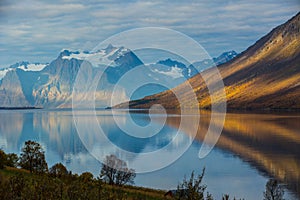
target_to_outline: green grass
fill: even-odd
[[[105,183],[101,183],[101,196],[99,193],[99,187],[95,179],[88,182],[82,182],[79,176],[73,176],[62,178],[53,178],[46,174],[41,175],[37,174],[31,174],[29,171],[21,169],[9,167],[0,170],[0,186],[3,188],[2,193],[9,192],[13,194],[18,192],[10,189],[10,180],[16,177],[22,176],[26,183],[24,187],[26,187],[26,191],[22,191],[23,198],[27,199],[26,195],[34,194],[45,195],[40,193],[35,189],[34,185],[42,185],[49,184],[46,186],[54,188],[53,193],[57,193],[58,191],[62,191],[62,195],[59,199],[71,199],[69,193],[70,188],[77,188],[73,189],[75,194],[81,195],[85,193],[89,196],[85,197],[78,197],[78,199],[105,199],[148,200],[161,200],[166,199],[164,195],[166,191],[147,188],[127,185],[123,186],[109,185]],[[64,189],[60,189],[60,184],[57,183],[62,183]],[[2,194],[0,189],[0,200]],[[51,192],[48,188],[47,192],[50,192],[50,196]],[[59,198],[51,198],[53,199],[57,199]]]

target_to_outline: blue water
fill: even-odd
[[[109,111],[99,110],[95,113],[98,123],[111,143],[123,151],[132,152],[134,156],[127,161],[129,165],[138,159],[138,155],[150,153],[165,148],[161,154],[146,162],[137,162],[133,165],[140,169],[151,166],[159,166],[164,168],[145,173],[138,173],[134,185],[168,190],[176,188],[178,183],[183,180],[185,174],[188,178],[192,171],[199,174],[205,166],[205,174],[203,183],[207,185],[207,189],[215,199],[220,199],[222,194],[229,194],[238,198],[253,199],[263,199],[263,193],[266,183],[270,177],[281,178],[287,181],[283,182],[286,186],[286,199],[296,199],[299,194],[299,177],[294,177],[299,171],[299,149],[300,139],[298,123],[299,115],[277,115],[227,114],[224,130],[215,148],[204,159],[199,159],[198,155],[202,142],[200,132],[193,141],[190,131],[192,125],[188,125],[178,132],[179,120],[180,116],[174,115],[168,117],[166,123],[162,123],[164,116],[155,115],[151,123],[148,114],[138,113],[131,113],[120,111],[114,120]],[[56,110],[13,110],[8,111],[2,110],[0,114],[0,147],[6,152],[13,152],[19,154],[25,140],[34,140],[41,143],[46,153],[46,157],[49,167],[56,163],[61,162],[74,173],[89,171],[93,173],[95,177],[99,175],[101,163],[96,157],[101,154],[119,152],[103,143],[96,128],[94,132],[78,133],[71,110],[60,111]],[[160,130],[154,135],[146,131],[141,138],[128,134],[117,125],[116,121],[124,126],[128,126],[129,131],[135,132],[134,127],[129,126],[129,118],[141,126],[151,125],[150,130]],[[92,111],[82,111],[76,118],[92,127],[93,117]],[[182,144],[187,144],[192,142],[188,149],[172,163],[167,163],[164,167],[161,163],[169,162],[168,158],[180,153]],[[200,123],[200,127],[206,127],[209,120],[209,115],[204,114]],[[278,141],[283,142],[282,147],[278,145]],[[266,128],[258,128],[262,123]],[[269,138],[269,133],[274,135]],[[177,136],[176,141],[172,140]],[[265,129],[269,130],[268,134]]]

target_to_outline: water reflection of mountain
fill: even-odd
[[[57,111],[59,112],[54,112],[34,113],[34,117],[33,122],[35,128],[35,132],[41,132],[45,134],[46,140],[48,145],[53,151],[58,152],[61,157],[65,159],[70,155],[74,155],[87,152],[85,148],[82,144],[80,139],[77,133],[76,128],[73,122],[73,117],[71,111],[63,112]]]
[[[73,122],[72,113],[70,112],[61,112],[27,111],[22,112],[17,112],[19,113],[11,112],[6,113],[2,112],[0,114],[0,136],[1,140],[4,145],[2,145],[8,147],[10,151],[18,152],[21,148],[26,140],[35,140],[42,144],[46,152],[51,151],[57,153],[61,159],[61,160],[65,160],[68,155],[74,155],[80,153],[86,152],[86,150],[82,144],[76,132],[75,126]]]
[[[117,154],[116,150],[103,141],[102,136],[97,128],[98,122],[106,134],[107,138],[119,147],[134,153],[149,152],[161,148],[167,144],[173,139],[172,135],[176,134],[176,128],[171,129],[164,127],[160,133],[148,138],[137,138],[130,136],[125,133],[115,124],[114,120],[118,120],[121,123],[127,125],[128,117],[125,113],[117,117],[113,118],[109,112],[103,111],[97,114],[97,122],[93,117],[90,111],[81,111],[79,119],[84,126],[84,132],[78,135],[71,110],[65,111],[52,111],[34,110],[36,111],[0,112],[0,147],[9,152],[14,152],[19,153],[21,148],[26,140],[34,140],[38,142],[42,145],[46,152],[48,159],[51,163],[55,161],[60,162],[70,163],[75,160],[84,162],[83,158],[91,156],[86,148],[87,146],[94,156],[104,156],[108,154]],[[140,116],[132,116],[138,120],[145,120]]]
[[[19,138],[22,132],[24,122],[23,119],[23,115],[20,113],[14,113],[2,111],[3,112],[0,112],[0,150],[1,148],[5,149],[8,147],[16,147],[18,142],[18,138]]]
[[[300,132],[299,116],[262,114],[227,114],[222,134],[218,141],[217,146],[219,148],[231,152],[235,155],[240,157],[245,161],[249,163],[261,173],[269,177],[274,177],[287,184],[287,188],[288,188],[299,197],[300,191]],[[210,120],[210,113],[206,113],[201,116],[201,120],[196,139],[202,142],[207,131]],[[189,131],[195,129],[191,127],[197,126],[192,116],[184,116],[190,118],[189,123],[183,125],[183,130],[190,135],[194,135]],[[167,124],[175,127],[179,127],[180,121],[180,117],[171,117],[167,119]],[[212,126],[221,126],[223,120],[216,118],[212,120]]]

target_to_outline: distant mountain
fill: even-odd
[[[184,63],[168,58],[164,60],[161,60],[153,64],[144,65],[140,70],[135,70],[134,78],[123,84],[125,91],[129,88],[139,85],[144,85],[136,91],[130,98],[132,100],[138,99],[147,96],[164,91],[168,89],[173,88],[194,76],[205,69],[209,68],[218,64],[224,63],[233,58],[238,54],[234,51],[222,53],[219,57],[210,59],[206,59],[205,61],[200,61],[196,66],[195,64],[185,65]],[[147,82],[152,82],[152,84],[144,84]]]
[[[39,71],[43,69],[47,64],[39,63],[30,63],[26,61],[22,61],[14,64],[6,68],[0,69],[0,81],[6,74],[6,73],[12,70],[18,69],[22,69],[24,71]]]
[[[30,88],[34,80],[33,77],[36,78],[35,76],[36,72],[42,70],[47,64],[25,62],[23,61],[10,66],[11,67],[5,68],[0,70],[0,104],[2,107],[25,106],[32,106],[31,101],[33,100],[29,97],[27,88]],[[29,75],[25,77],[20,77],[23,72]],[[26,79],[28,79],[28,82],[22,82]]]
[[[71,107],[71,96],[75,80],[80,67],[84,59],[89,57],[89,62],[85,62],[92,69],[88,72],[87,77],[93,78],[97,72],[102,69],[101,67],[109,65],[106,70],[104,78],[100,81],[101,85],[96,92],[98,106],[107,106],[110,89],[113,83],[117,81],[120,75],[128,71],[133,67],[134,67],[143,63],[129,50],[122,47],[117,48],[110,45],[105,49],[94,52],[84,52],[64,50],[60,53],[58,57],[49,64],[45,65],[39,64],[30,64],[27,62],[22,62],[0,70],[0,106],[5,107],[32,106],[52,108],[63,107]],[[124,100],[127,99],[125,94],[120,93],[120,100]]]
[[[238,55],[235,51],[229,51],[223,53],[219,56],[215,58],[202,60],[194,63],[187,66],[184,64],[175,60],[173,60],[169,58],[165,60],[161,60],[156,63],[157,64],[151,67],[159,73],[172,75],[174,77],[184,77],[188,79],[205,70],[213,66],[216,66],[227,62],[234,58]],[[157,65],[162,65],[162,66],[159,70],[157,67]],[[167,68],[163,66],[168,66],[171,68]]]
[[[165,71],[168,69],[162,66],[161,73],[168,73],[173,75],[174,76],[182,76],[188,79],[197,74],[198,73],[199,73],[196,68],[192,65],[187,66],[184,64],[175,60],[169,59],[165,59],[167,60],[162,60],[157,62],[156,64],[159,65],[167,66],[172,67],[167,70],[169,71]],[[157,71],[159,71],[158,68]],[[155,66],[154,67],[155,69]]]
[[[223,53],[219,56],[215,58],[209,59],[207,59],[193,63],[191,67],[190,65],[191,68],[196,68],[198,71],[198,73],[192,73],[193,75],[191,76],[193,76],[213,66],[217,66],[225,63],[231,60],[237,56],[238,55],[234,50],[226,52]]]
[[[3,107],[15,107],[32,106],[48,108],[54,108],[71,107],[72,97],[71,97],[74,85],[79,70],[84,61],[87,68],[85,80],[83,80],[84,87],[92,87],[94,80],[99,72],[105,70],[103,75],[98,83],[95,95],[97,107],[104,107],[111,106],[110,98],[115,84],[119,81],[122,76],[131,70],[135,68],[135,78],[121,84],[117,90],[119,103],[133,99],[138,99],[150,95],[164,91],[169,88],[174,87],[197,74],[198,70],[193,65],[187,66],[180,62],[169,59],[158,61],[156,64],[144,65],[140,59],[130,50],[124,47],[115,47],[109,44],[107,47],[93,52],[62,50],[57,58],[48,64],[20,62],[0,70],[0,105]],[[140,88],[132,95],[128,93],[128,88],[145,83],[144,80],[153,83]],[[227,61],[230,57],[226,57],[227,53],[222,54],[225,59],[219,59],[221,63]],[[170,87],[160,86],[155,83],[164,83]],[[212,66],[210,65],[204,65],[200,68],[206,68]],[[142,69],[137,67],[142,65]]]
[[[225,86],[227,101],[227,107],[230,109],[300,109],[300,17],[299,13],[288,21],[274,29],[268,34],[260,39],[256,43],[227,63],[217,66],[223,79]],[[194,90],[193,92],[188,89],[187,82],[173,89],[186,97],[183,101],[187,104],[192,93],[196,93],[199,103],[198,105],[189,105],[192,107],[210,108],[211,104],[211,100],[205,83],[201,75],[208,77],[212,75],[212,70],[208,69],[202,73],[193,77],[188,80]],[[166,108],[180,108],[179,102],[171,91],[166,91],[161,93],[146,97],[140,100],[132,101],[129,104],[131,108],[148,108],[154,104],[161,104]],[[123,104],[114,107],[121,108],[125,105]],[[216,99],[216,102],[220,102],[222,99]]]
[[[234,50],[230,50],[232,51],[225,52],[221,54],[221,55],[216,58],[213,58],[214,62],[217,66],[221,64],[223,64],[231,60],[237,56],[238,55]]]

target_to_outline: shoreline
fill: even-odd
[[[0,110],[27,110],[38,109],[42,109],[44,108],[36,107],[0,107]]]

